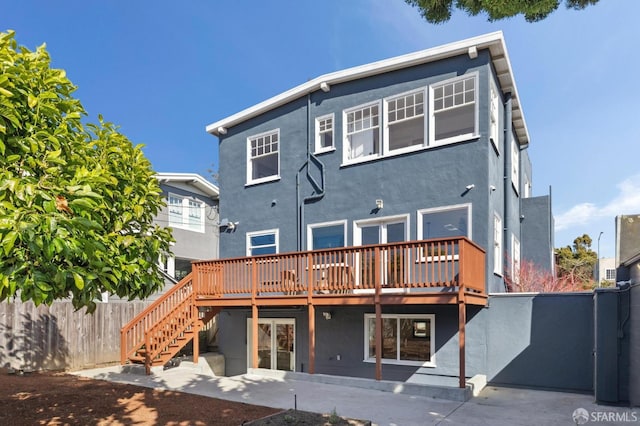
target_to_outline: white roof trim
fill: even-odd
[[[212,198],[217,199],[219,195],[219,189],[217,186],[203,178],[201,175],[193,173],[156,173],[155,177],[161,182],[181,182],[192,185],[200,190]]]
[[[221,135],[220,128],[227,129],[299,98],[309,93],[320,90],[323,83],[329,86],[439,60],[460,55],[468,55],[469,49],[474,47],[478,50],[489,49],[496,72],[500,77],[500,84],[504,93],[511,91],[512,97],[512,119],[520,144],[529,144],[529,135],[526,124],[519,102],[519,97],[502,32],[498,31],[452,43],[359,66],[323,75],[221,120],[217,121],[206,126],[206,132],[217,136]]]

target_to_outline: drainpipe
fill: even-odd
[[[306,161],[298,170],[296,177],[296,202],[298,211],[297,218],[297,231],[298,251],[305,251],[305,234],[304,230],[305,218],[305,204],[322,199],[325,193],[325,169],[324,165],[311,151],[311,144],[313,140],[311,121],[311,91],[307,95],[307,124],[306,157]],[[300,175],[306,168],[306,177],[312,186],[315,193],[302,199],[300,203]],[[312,163],[319,169],[321,174],[320,179],[320,183],[312,176],[309,169],[310,163]]]
[[[512,96],[510,92],[505,95],[506,101],[505,108],[504,145],[505,143],[504,154],[504,221],[503,246],[506,252],[510,254],[510,245],[509,230],[511,229],[510,224],[510,206],[509,202],[511,197],[511,178],[512,156],[511,148],[512,142]],[[510,258],[512,266],[514,260]]]

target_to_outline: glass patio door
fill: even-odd
[[[374,222],[367,221],[356,225],[357,232],[355,240],[357,245],[363,245],[380,244],[402,242],[407,240],[407,221],[404,217],[396,219],[390,219]],[[380,259],[382,283],[384,285],[394,284],[404,279],[404,264],[401,251],[397,251],[390,252],[386,250],[381,252],[382,259]],[[361,264],[360,278],[370,280],[374,277],[374,273],[371,269],[375,262],[375,256],[373,252],[363,253]]]
[[[258,319],[258,368],[272,369],[286,371],[294,371],[295,367],[295,319],[277,319]],[[252,365],[252,320],[250,317],[247,322],[247,365],[249,369]]]

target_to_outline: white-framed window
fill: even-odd
[[[461,236],[472,238],[471,225],[471,204],[459,204],[450,206],[424,209],[417,211],[418,215],[417,230],[419,239],[446,238]]]
[[[340,247],[346,247],[347,220],[341,220],[341,221],[337,221],[313,224],[308,225],[307,230],[307,246],[308,250],[315,250]]]
[[[430,85],[429,89],[430,99],[430,119],[429,132],[430,138],[429,145],[434,146],[466,140],[477,136],[478,132],[477,106],[476,97],[477,99],[478,73],[474,73]]]
[[[330,151],[334,150],[334,114],[329,114],[321,117],[317,117],[315,121],[315,152],[318,153]]]
[[[520,192],[519,187],[519,183],[520,155],[518,143],[512,130],[511,132],[512,134],[511,141],[512,161],[511,174],[511,178],[512,184],[517,194]]]
[[[520,282],[520,269],[521,265],[520,248],[520,242],[518,238],[512,233],[512,272],[511,270],[513,282],[517,284]]]
[[[373,157],[377,157],[381,154],[380,137],[380,101],[344,110],[343,114],[344,156],[343,160],[345,163],[356,162]]]
[[[273,230],[268,230],[252,232],[248,232],[246,235],[247,256],[265,255],[272,254],[277,254],[279,251],[279,229],[271,229]]]
[[[385,99],[385,113],[386,119],[385,123],[384,144],[384,149],[385,153],[399,152],[411,150],[412,148],[424,146],[425,138],[424,105],[425,93],[423,88],[419,90],[395,96]]]
[[[493,240],[494,250],[493,257],[494,255],[494,266],[493,273],[502,276],[503,261],[502,246],[503,237],[502,218],[496,213],[494,213],[494,236]]]
[[[382,363],[391,364],[412,365],[426,367],[435,367],[435,315],[431,314],[382,314],[382,354],[381,359]],[[376,362],[376,319],[375,314],[365,314],[364,323],[365,330],[364,355],[364,362]]]
[[[280,140],[279,133],[279,129],[248,137],[247,141],[247,184],[255,184],[275,180],[279,178],[279,146]]]
[[[527,174],[524,174],[523,179],[524,180],[523,185],[523,198],[529,198],[531,195],[531,183],[529,178]]]
[[[615,281],[616,277],[616,269],[606,269],[605,272],[605,279],[609,281]]]
[[[199,232],[205,232],[204,212],[205,208],[205,203],[197,198],[182,196],[170,193],[168,196],[168,206],[169,226],[175,228],[184,229]]]
[[[490,139],[495,149],[499,154],[499,138],[500,134],[499,129],[499,113],[500,109],[499,106],[500,98],[495,83],[492,79],[490,86],[490,118],[489,133]]]

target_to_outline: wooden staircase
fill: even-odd
[[[207,307],[203,312],[196,305],[193,284],[193,275],[189,274],[182,280],[127,324],[121,330],[121,364],[131,363],[144,364],[146,373],[150,374],[152,366],[163,366],[173,357],[219,312],[220,308]]]

